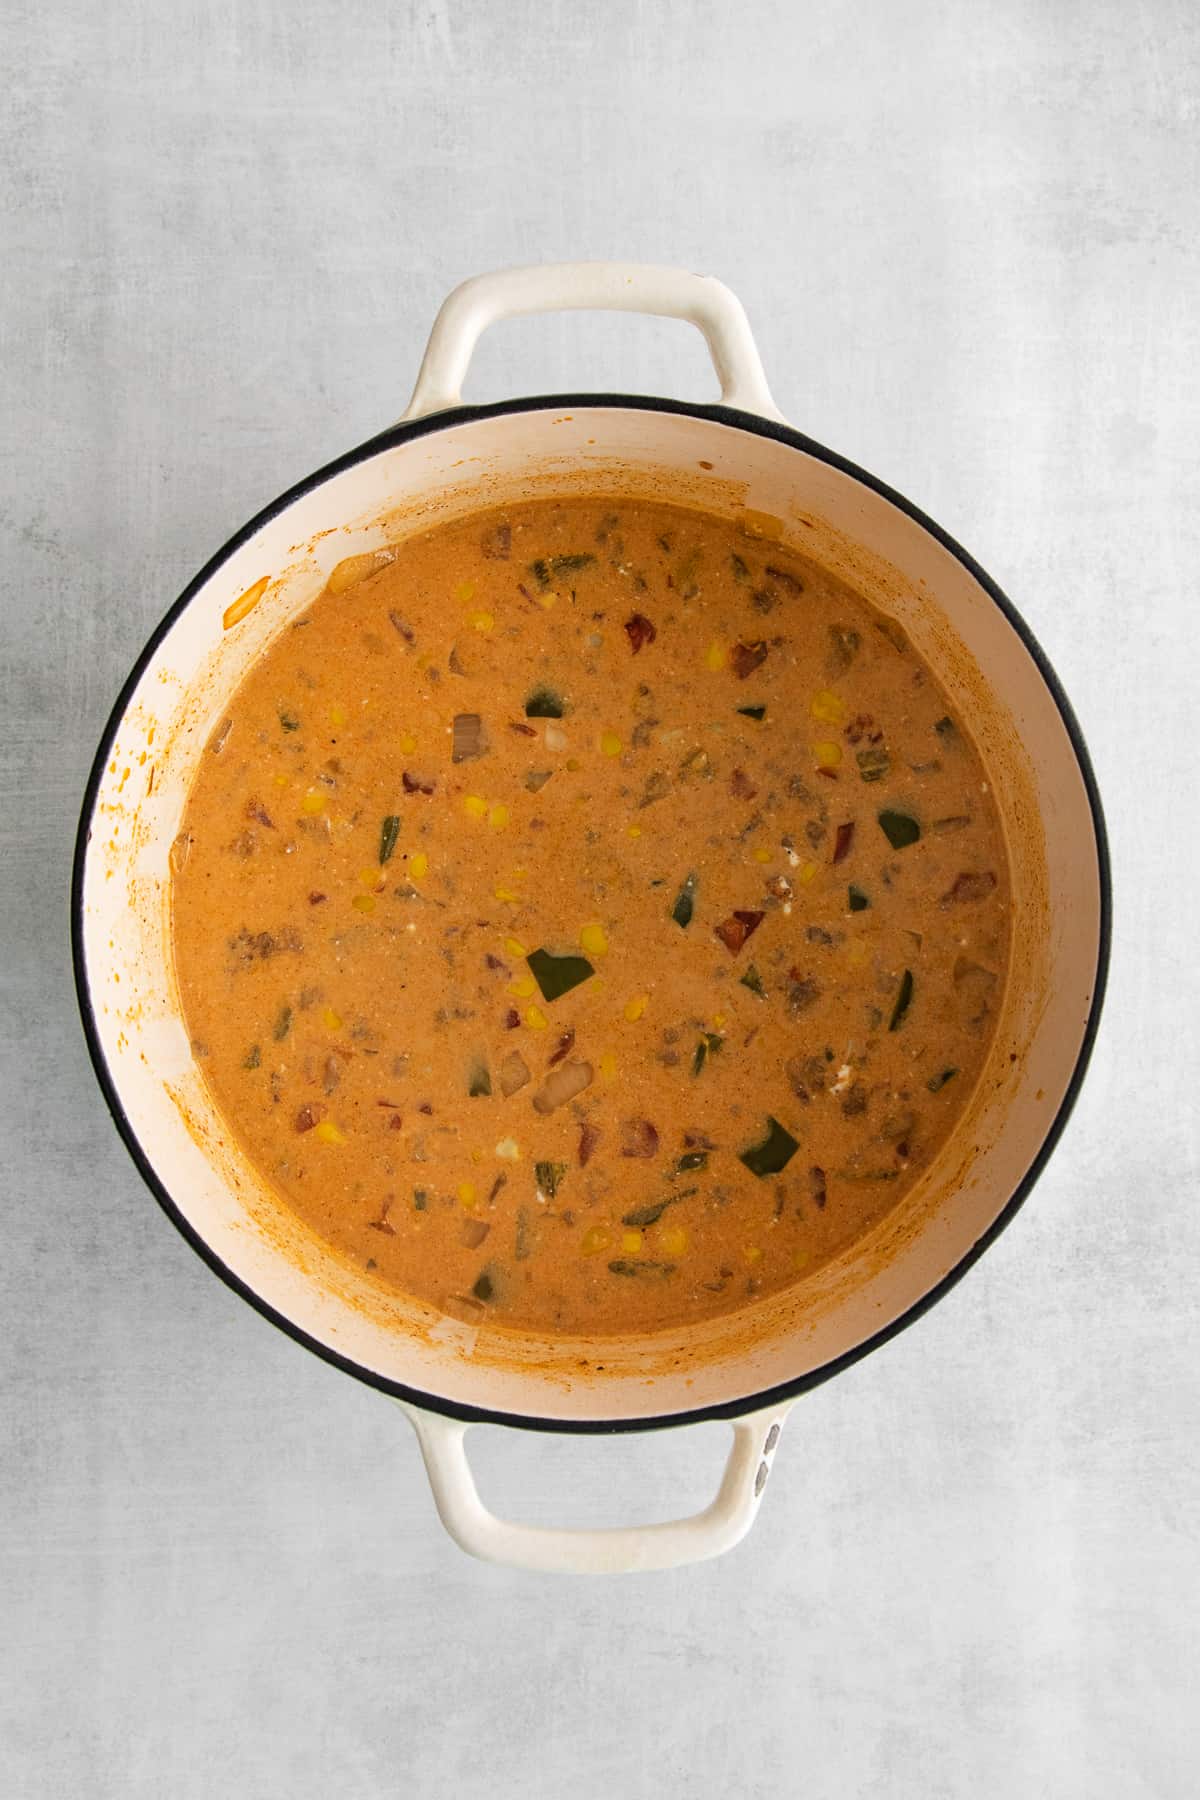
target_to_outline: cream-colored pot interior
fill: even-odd
[[[154,647],[118,718],[96,794],[81,882],[80,941],[99,1061],[145,1166],[195,1236],[265,1306],[318,1347],[386,1385],[459,1406],[544,1420],[641,1420],[740,1402],[808,1375],[852,1351],[910,1310],[956,1267],[1002,1214],[1038,1156],[1076,1070],[1093,1000],[1101,933],[1099,852],[1088,794],[1058,706],[1020,634],[964,564],[904,510],[815,454],[728,419],[647,404],[545,405],[435,419],[314,484],[245,536],[198,585]],[[724,513],[749,509],[780,521],[787,540],[848,576],[902,625],[944,684],[989,759],[1014,865],[1014,969],[990,1061],[958,1133],[919,1189],[865,1242],[800,1287],[735,1318],[641,1340],[545,1341],[468,1328],[388,1295],[305,1232],[277,1202],[231,1140],[192,1059],[175,992],[168,915],[170,856],[194,767],[251,661],[320,591],[338,561],[449,516],[555,485],[595,492],[650,492]],[[264,575],[271,584],[247,618],[225,630],[225,610]]]

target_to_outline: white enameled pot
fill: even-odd
[[[468,282],[447,299],[433,330],[409,409],[400,423],[301,483],[238,532],[198,575],[155,631],[115,705],[87,789],[75,866],[74,943],[80,1005],[99,1082],[134,1160],[164,1209],[216,1273],[296,1340],[402,1403],[415,1426],[444,1525],[473,1554],[531,1568],[595,1572],[666,1567],[720,1553],[752,1524],[784,1417],[798,1395],[881,1343],[946,1290],[1014,1214],[1058,1138],[1081,1080],[1097,1022],[1108,950],[1108,871],[1100,806],[1079,730],[1053,673],[1016,611],[966,553],[900,496],[787,426],[773,404],[741,304],[717,281],[664,267],[580,264],[503,271]],[[899,623],[942,682],[985,753],[1008,837],[1014,877],[1013,966],[991,1056],[959,1129],[915,1192],[867,1238],[798,1288],[735,1317],[640,1339],[546,1340],[465,1326],[391,1294],[309,1234],[278,1202],[230,1137],[191,1055],[177,995],[169,928],[170,853],[196,763],[250,664],[317,594],[342,558],[502,500],[562,491],[658,496],[743,519],[752,531],[785,538],[850,580]],[[714,1501],[684,1521],[605,1531],[543,1530],[496,1519],[481,1505],[464,1452],[464,1431],[477,1420],[568,1432],[643,1429],[717,1417],[731,1421],[734,1443]],[[563,308],[618,308],[687,319],[704,332],[721,385],[721,404],[702,406],[620,395],[552,396],[464,407],[460,387],[480,331],[497,318]],[[228,610],[265,577],[263,597],[235,623]]]

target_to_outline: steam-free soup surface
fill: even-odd
[[[380,1281],[459,1317],[558,1333],[635,1333],[730,1311],[805,1278],[898,1203],[949,1134],[984,1062],[1005,973],[1009,898],[1005,853],[984,767],[937,683],[892,622],[776,540],[696,512],[609,500],[530,503],[452,526],[339,567],[324,594],[259,658],[205,751],[173,856],[176,965],[194,1049],[230,1130],[295,1214]]]

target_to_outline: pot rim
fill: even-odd
[[[108,1110],[138,1172],[167,1217],[208,1267],[254,1310],[320,1359],[392,1398],[471,1424],[486,1423],[528,1430],[594,1435],[653,1430],[736,1417],[789,1401],[827,1381],[889,1341],[947,1295],[1017,1214],[1055,1149],[1074,1108],[1093,1050],[1106,990],[1111,946],[1112,883],[1108,840],[1101,800],[1082,730],[1057,675],[1030,627],[999,586],[954,538],[897,490],[789,425],[732,407],[618,393],[576,393],[517,397],[480,405],[462,405],[389,427],[294,484],[237,530],[194,576],[151,633],[112,706],[87,779],[74,851],[70,900],[72,961],[77,998],[89,1056]],[[180,1211],[153,1168],[126,1113],[100,1044],[84,951],[84,876],[98,791],[121,720],[147,666],[173,624],[221,566],[265,524],[323,483],[382,451],[451,426],[528,411],[605,407],[685,415],[766,436],[834,467],[905,513],[963,566],[1005,616],[1035,664],[1062,719],[1088,799],[1097,854],[1099,925],[1095,978],[1080,1047],[1061,1102],[1023,1178],[998,1216],[945,1276],[900,1315],[859,1344],[815,1370],[744,1397],[680,1412],[618,1419],[552,1418],[470,1406],[393,1381],[329,1347],[270,1305],[223,1261]]]

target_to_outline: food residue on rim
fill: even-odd
[[[245,591],[230,605],[226,608],[222,616],[222,628],[228,630],[246,617],[260,601],[270,582],[270,575],[262,577]]]

